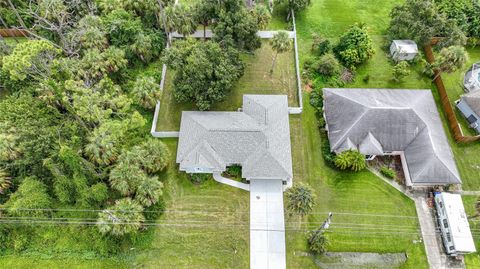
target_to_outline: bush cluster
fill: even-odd
[[[380,173],[384,176],[390,179],[395,179],[396,177],[396,172],[392,169],[386,166],[382,166],[380,169]]]

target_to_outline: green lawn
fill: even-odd
[[[192,184],[185,174],[178,171],[178,167],[173,160],[167,172],[167,178],[165,182],[167,212],[159,219],[162,223],[182,225],[160,227],[155,229],[153,243],[145,249],[139,249],[135,264],[143,268],[247,268],[249,264],[249,199],[248,192],[218,183],[212,180],[200,185]],[[175,138],[165,140],[172,152],[176,152],[177,142]]]
[[[245,71],[244,75],[232,90],[228,97],[224,101],[213,106],[212,110],[221,111],[234,111],[242,106],[242,98],[244,94],[284,94],[288,95],[290,105],[298,106],[297,87],[295,76],[294,57],[293,51],[282,54],[279,54],[273,75],[269,72],[272,64],[273,52],[268,42],[264,41],[261,48],[256,50],[254,54],[241,54],[245,64]],[[161,101],[161,107],[157,123],[157,130],[178,130],[180,125],[181,111],[190,110],[196,110],[194,104],[190,103],[177,103],[174,98],[172,93],[173,89],[172,81],[175,73],[170,69],[167,73],[166,83]]]
[[[450,74],[442,73],[442,78],[443,80],[452,105],[455,106],[455,101],[459,99],[462,94],[464,94],[463,82],[464,76],[468,69],[475,63],[480,61],[480,48],[467,48],[469,56],[469,62],[461,69],[457,71]],[[457,118],[458,118],[461,124],[464,134],[472,136],[477,135],[473,129],[469,128],[467,123],[462,114],[456,109]]]
[[[470,219],[470,226],[474,239],[477,251],[477,253],[470,254],[465,257],[465,262],[468,268],[480,268],[480,255],[477,250],[480,250],[480,218]],[[463,201],[466,213],[469,217],[475,215],[475,204],[479,197],[473,196],[462,196]]]
[[[308,104],[308,97],[305,93],[305,102],[304,113],[300,116],[291,116],[291,124],[294,170],[294,182],[306,182],[315,189],[317,197],[317,203],[313,211],[318,212],[308,216],[308,223],[299,223],[297,219],[287,219],[286,227],[298,227],[302,229],[312,229],[319,226],[326,217],[329,211],[335,212],[332,227],[328,235],[330,241],[329,250],[334,251],[376,252],[384,253],[391,252],[406,252],[409,258],[405,268],[427,268],[423,244],[419,243],[415,244],[412,241],[420,238],[418,231],[419,227],[413,202],[369,172],[367,171],[359,173],[339,172],[331,169],[326,166],[321,155],[320,149],[322,139],[327,139],[319,134],[313,109]],[[287,231],[287,262],[291,268],[316,268],[313,257],[303,257],[300,252],[307,252],[304,232],[292,231]],[[406,234],[398,234],[399,230]]]
[[[322,137],[317,127],[313,109],[309,106],[307,93],[305,96],[303,115],[291,116],[291,126],[295,182],[307,182],[314,188],[317,195],[317,204],[312,215],[300,222],[297,218],[287,218],[287,263],[289,268],[317,268],[314,258],[302,255],[307,249],[304,231],[316,228],[325,218],[328,211],[335,212],[334,224],[329,235],[331,251],[400,252],[406,252],[409,258],[405,268],[427,268],[423,244],[412,242],[420,238],[418,223],[413,202],[367,171],[356,174],[334,171],[326,166],[320,152]],[[217,234],[202,236],[202,232],[212,232],[211,229],[204,229],[198,234],[191,230],[183,228],[157,229],[153,252],[148,251],[140,254],[137,260],[148,267],[170,264],[208,266],[215,269],[222,260],[226,268],[242,268],[248,266],[248,231],[224,232],[228,235],[227,239],[218,239]],[[248,65],[245,75],[226,102],[216,106],[214,110],[232,110],[241,106],[241,95],[245,93],[273,93],[288,93],[291,89],[294,97],[294,74],[293,55],[284,55],[286,62],[277,64],[277,70],[280,66],[283,71],[274,74],[274,80],[269,79],[268,71],[271,61],[271,50],[265,44],[260,53],[256,52],[254,56],[244,55]],[[235,207],[241,210],[248,210],[248,194],[212,182],[197,187],[191,185],[183,175],[172,171],[176,178],[175,189],[167,208],[196,208],[230,210]],[[374,38],[378,52],[372,62],[358,69],[359,77],[356,87],[389,87],[430,88],[430,82],[419,78],[418,74],[414,72],[402,85],[395,85],[390,80],[392,67],[386,56],[381,50],[383,37],[377,33]],[[308,57],[311,31],[316,24],[311,20],[325,20],[323,13],[331,14],[344,14],[341,8],[334,13],[318,12],[324,8],[325,1],[313,1],[313,5],[308,11],[308,20],[300,13],[298,23],[302,45],[301,54],[302,59]],[[171,84],[165,90],[157,129],[170,130],[178,129],[181,110],[192,109],[193,105],[177,104],[171,100]],[[215,216],[211,219],[236,220],[248,220],[248,212],[237,211],[230,216]],[[231,251],[221,257],[209,255],[219,246],[227,251],[233,248],[237,250],[234,256]],[[174,221],[180,218],[176,215],[167,213],[162,218]],[[371,79],[367,85],[359,78],[371,73]],[[204,215],[191,215],[189,219],[193,218],[199,221],[204,221]],[[337,28],[340,32],[351,23],[344,22]],[[363,16],[372,20],[383,15],[374,9],[377,15],[372,18]],[[223,202],[213,205],[211,199],[218,199]],[[291,78],[284,77],[275,77],[284,73]],[[383,5],[381,10],[386,11],[390,10]],[[192,257],[187,261],[179,257]],[[169,79],[170,83],[173,75],[170,71]],[[291,103],[296,100],[290,97]],[[179,240],[182,246],[176,245]],[[383,27],[384,23],[376,23]]]
[[[25,269],[38,268],[61,269],[67,268],[84,269],[96,268],[97,269],[118,269],[129,268],[126,264],[119,262],[98,259],[89,261],[68,259],[64,260],[60,259],[41,259],[24,256],[13,255],[11,256],[0,256],[0,268],[6,268]]]

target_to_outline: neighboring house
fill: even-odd
[[[250,269],[286,269],[285,229],[284,222],[283,191],[286,186],[292,186],[292,164],[288,104],[287,95],[243,95],[243,108],[236,112],[202,112],[184,111],[182,115],[176,161],[180,165],[180,170],[189,173],[212,173],[216,179],[230,165],[242,165],[242,177],[249,181],[248,189],[250,193]]]
[[[409,61],[414,59],[418,54],[418,49],[417,45],[414,41],[410,40],[393,40],[390,47],[390,53],[392,58],[396,61]]]
[[[225,171],[227,166],[238,165],[242,166],[242,178],[249,180],[257,178],[264,179],[281,179],[286,183],[292,179],[292,160],[291,155],[288,104],[287,96],[281,95],[244,95],[242,112],[208,112],[186,111],[182,112],[179,141],[176,160],[180,165],[180,170],[189,173],[212,173]]]
[[[480,90],[480,62],[473,64],[471,68],[469,69],[465,75],[464,80],[464,88],[466,92],[471,92],[475,91]]]
[[[476,130],[477,133],[480,134],[480,62],[473,65],[467,72],[464,78],[464,88],[467,93],[461,96],[461,99],[456,101],[456,105],[468,122],[470,127]]]
[[[462,96],[460,100],[456,101],[456,105],[457,107],[466,119],[470,127],[476,130],[477,133],[480,134],[480,90],[476,90],[468,93]]]
[[[462,199],[460,194],[453,194],[445,192],[435,194],[435,202],[438,219],[439,224],[446,253],[452,256],[462,255],[476,252],[475,245],[472,236],[467,216],[463,204]]]
[[[400,155],[405,173],[406,185],[412,187],[423,187],[436,185],[461,184],[460,177],[432,94],[430,90],[398,90],[376,89],[324,89],[324,113],[332,152],[338,153],[351,149],[357,150],[371,158],[377,155]]]

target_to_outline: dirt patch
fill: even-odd
[[[324,255],[317,258],[315,258],[315,264],[321,268],[327,269],[354,268],[398,268],[406,262],[407,258],[405,253],[389,253],[385,254],[375,253],[343,252],[329,252]]]

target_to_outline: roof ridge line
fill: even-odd
[[[363,112],[355,121],[348,129],[344,134],[331,148],[333,149],[337,148],[337,147],[340,143],[342,141],[346,138],[344,137],[349,137],[348,135],[349,133],[358,123],[365,115],[370,109],[371,108],[361,105],[365,108],[367,108]]]

